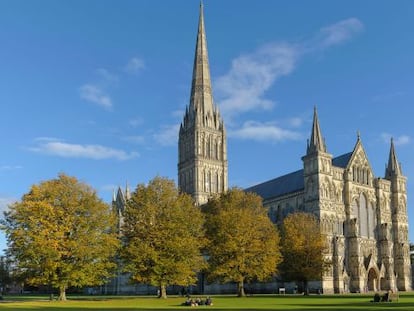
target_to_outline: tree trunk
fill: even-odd
[[[166,289],[166,285],[160,285],[160,291],[159,298],[161,298],[166,299],[167,297]]]
[[[304,295],[309,295],[308,281],[306,280],[303,281],[304,289]]]
[[[244,281],[242,280],[238,282],[238,297],[245,297],[246,295],[245,296],[244,285]]]
[[[60,301],[64,301],[68,300],[66,298],[66,287],[65,285],[61,285],[60,287],[59,285],[59,295],[58,300]]]

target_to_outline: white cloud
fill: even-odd
[[[303,123],[303,119],[302,119],[298,117],[293,117],[288,120],[289,125],[292,127],[299,128]]]
[[[128,73],[132,74],[136,74],[140,72],[145,68],[145,64],[143,60],[142,59],[137,57],[132,57],[124,68],[124,70]]]
[[[112,101],[110,97],[99,87],[95,85],[91,84],[86,84],[80,87],[80,97],[85,100],[93,103],[108,109],[112,108]]]
[[[386,143],[390,143],[390,141],[393,137],[394,144],[398,146],[405,145],[409,144],[411,141],[411,137],[407,135],[401,135],[397,137],[395,137],[388,133],[382,133],[381,136],[382,140]]]
[[[294,68],[296,64],[298,56],[297,49],[295,46],[287,44],[274,44],[261,47],[252,53],[243,55],[233,60],[230,71],[225,75],[217,79],[215,87],[219,98],[221,111],[225,115],[259,109],[269,109],[273,107],[274,102],[263,97],[264,93],[273,85],[277,78],[290,73]]]
[[[355,18],[349,18],[323,28],[313,37],[309,40],[304,40],[298,44],[284,43],[273,43],[262,46],[250,53],[243,54],[232,61],[230,70],[225,75],[218,77],[214,86],[221,111],[227,120],[233,116],[241,113],[258,110],[265,110],[272,109],[276,102],[265,97],[266,93],[275,83],[278,79],[291,73],[295,70],[300,59],[306,55],[316,51],[320,51],[349,40],[358,33],[362,31],[364,27],[362,22]]]
[[[252,140],[270,142],[279,142],[289,140],[297,140],[302,138],[301,133],[297,132],[286,129],[284,129],[273,123],[263,123],[252,121],[246,121],[240,129],[232,130],[228,132],[229,137]]]
[[[128,160],[139,156],[138,152],[129,152],[100,145],[88,145],[74,144],[66,143],[62,141],[40,141],[36,147],[30,148],[31,151],[37,152],[45,154],[68,158],[84,158],[98,160],[107,159]]]
[[[322,28],[317,35],[313,44],[318,48],[326,48],[346,42],[359,33],[364,30],[364,26],[362,22],[356,18],[348,18],[350,19],[343,20],[329,26]]]
[[[178,141],[179,124],[174,124],[176,125],[163,126],[159,132],[154,134],[154,138],[160,145],[165,146],[176,146]]]

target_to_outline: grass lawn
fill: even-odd
[[[214,305],[210,306],[187,307],[180,305],[186,298],[170,296],[168,299],[160,299],[151,297],[87,296],[69,296],[67,302],[48,301],[46,296],[5,296],[4,300],[0,301],[0,310],[29,310],[34,311],[38,310],[55,311],[90,310],[118,310],[122,311],[137,310],[186,310],[190,309],[223,310],[329,310],[348,310],[363,311],[377,310],[410,311],[414,310],[414,293],[404,293],[399,296],[399,301],[395,301],[388,303],[371,303],[372,295],[362,295],[358,294],[342,295],[313,295],[309,296],[283,295],[261,295],[243,298],[239,298],[232,296],[212,296]]]

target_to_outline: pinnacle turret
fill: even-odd
[[[319,151],[320,152],[326,152],[326,146],[320,130],[319,122],[316,108],[315,106],[314,111],[313,122],[311,135],[310,142],[308,142],[307,150],[307,154],[311,154]]]
[[[402,173],[400,165],[397,159],[393,140],[391,137],[391,143],[389,157],[388,163],[385,174],[385,178],[389,179],[394,176],[398,176],[403,174]]]

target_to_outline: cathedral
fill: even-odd
[[[312,213],[318,218],[321,231],[326,238],[328,249],[326,257],[332,264],[330,269],[322,277],[321,281],[311,282],[314,289],[329,293],[358,292],[384,290],[395,290],[406,291],[411,289],[411,271],[409,251],[406,182],[396,155],[395,149],[392,139],[387,167],[383,178],[374,175],[359,135],[351,152],[335,157],[329,153],[322,135],[317,113],[315,108],[310,138],[307,144],[306,154],[302,157],[303,165],[302,169],[251,187],[245,190],[260,195],[271,219],[276,223],[281,223],[286,215],[298,211]],[[178,155],[178,185],[181,190],[192,195],[198,205],[204,204],[212,194],[220,193],[228,189],[228,169],[225,127],[217,106],[214,104],[210,77],[206,38],[202,5],[200,5],[200,13],[195,54],[190,100],[179,130]]]
[[[411,271],[409,249],[406,180],[397,157],[394,144],[391,139],[388,163],[384,177],[376,177],[373,172],[359,134],[352,150],[348,153],[334,157],[329,153],[323,137],[315,107],[310,137],[306,147],[306,154],[302,156],[303,167],[296,171],[245,189],[260,196],[271,220],[279,225],[288,214],[299,211],[313,214],[318,218],[321,232],[325,236],[328,250],[325,255],[332,264],[319,281],[314,281],[309,284],[313,290],[329,293],[359,292],[385,290],[411,291]],[[226,134],[224,123],[219,111],[213,100],[202,3],[201,3],[195,53],[190,98],[179,130],[178,151],[178,185],[180,190],[192,195],[197,205],[205,204],[211,195],[224,192],[228,189],[228,168]],[[107,292],[118,293],[124,292],[145,293],[154,289],[141,285],[133,287],[126,285],[127,279],[125,275],[120,274],[109,286],[113,288]],[[128,186],[124,192],[120,188],[113,199],[113,207],[119,213],[120,225],[122,220],[122,213],[129,193]],[[264,292],[275,292],[277,288],[284,287],[289,291],[289,285],[275,279],[271,284],[258,286]],[[207,284],[198,284],[199,292],[208,294],[226,291],[225,287],[212,287]]]

